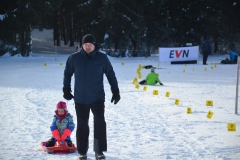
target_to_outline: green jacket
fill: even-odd
[[[146,80],[148,85],[155,85],[158,81],[158,83],[162,83],[161,82],[158,77],[158,75],[154,72],[152,72],[148,74],[145,80]]]

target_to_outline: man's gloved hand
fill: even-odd
[[[113,95],[112,96],[111,103],[114,102],[114,104],[117,104],[120,99],[119,89],[112,91]]]
[[[158,84],[163,85],[161,82]]]
[[[66,100],[70,100],[75,97],[71,94],[71,91],[72,93],[71,88],[63,88],[63,94],[64,92],[63,96]]]

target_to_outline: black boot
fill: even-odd
[[[138,83],[142,85],[147,84],[146,82],[148,81],[145,80],[143,80]]]
[[[47,147],[53,147],[54,146],[56,141],[55,138],[52,138],[48,140],[45,145]]]
[[[104,152],[95,152],[95,154],[96,160],[105,160],[106,157],[105,156],[103,153]]]
[[[68,147],[72,147],[72,142],[73,141],[69,140],[67,142]]]
[[[79,160],[87,160],[87,155],[85,154],[81,154],[80,152],[79,156]]]

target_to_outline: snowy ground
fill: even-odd
[[[150,65],[158,66],[158,62],[156,57],[144,58],[110,58],[118,79],[121,96],[120,102],[116,105],[110,104],[111,94],[109,85],[105,77],[106,104],[106,114],[108,145],[108,152],[105,153],[107,160],[134,160],[138,159],[163,160],[175,159],[182,160],[238,160],[240,156],[240,115],[235,113],[236,75],[237,65],[219,65],[220,59],[225,59],[228,55],[213,55],[209,57],[207,66],[202,65],[201,56],[199,64],[179,65],[172,65],[168,63],[161,63],[160,68],[155,71],[160,74],[160,78],[164,86],[148,86],[147,90],[143,92],[143,85],[138,90],[132,83],[133,79],[138,77],[136,71],[139,65]],[[0,159],[5,160],[59,160],[78,159],[78,153],[66,155],[53,155],[45,153],[41,148],[40,142],[45,141],[51,137],[50,126],[56,103],[62,99],[62,88],[63,72],[67,55],[60,55],[56,58],[53,56],[34,54],[34,57],[22,58],[24,57],[0,57],[0,111],[0,124],[1,128],[0,135]],[[88,155],[89,159],[94,160],[93,143],[93,131],[92,127],[93,119],[90,118],[91,133],[90,134],[90,143]],[[68,111],[73,114],[75,124],[76,122],[76,116],[73,101],[68,101]],[[229,132],[227,125],[229,122],[236,123],[237,128],[236,132]],[[213,100],[213,107],[206,106],[206,100]],[[143,78],[150,72],[146,69],[141,70]],[[76,143],[75,129],[71,137],[74,143]],[[207,118],[209,110],[214,113],[211,119]],[[187,107],[192,107],[192,114],[187,114]],[[153,95],[153,90],[158,90],[160,95]],[[180,99],[180,105],[175,105],[175,99]],[[170,92],[170,97],[165,96],[166,92]]]

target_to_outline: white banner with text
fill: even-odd
[[[159,62],[170,62],[183,61],[187,61],[198,60],[199,46],[193,46],[189,47],[185,47],[169,48],[159,48]]]

